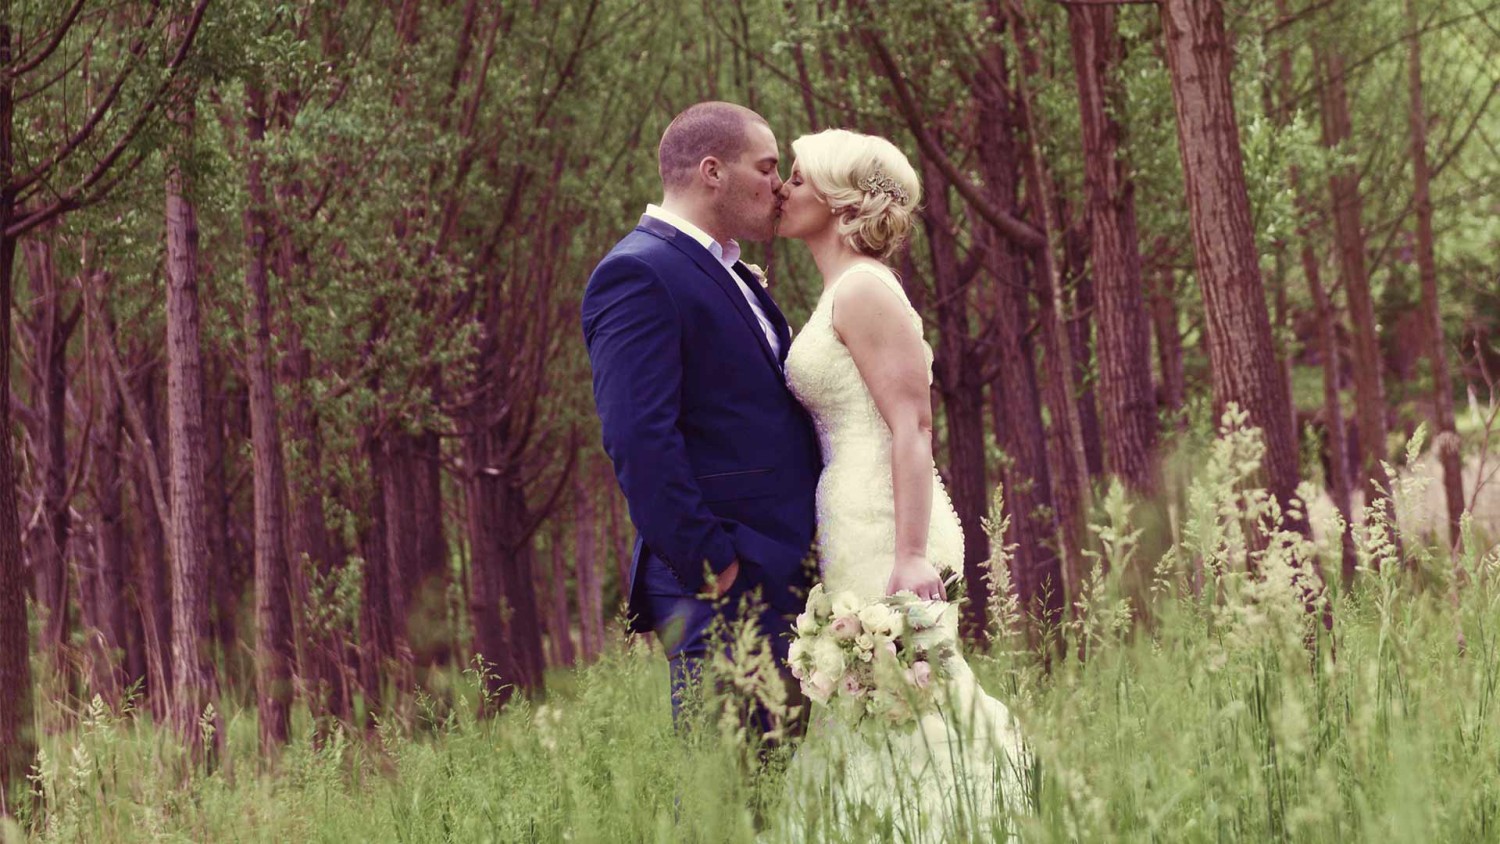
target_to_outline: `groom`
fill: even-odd
[[[757,277],[740,260],[740,241],[769,241],[779,206],[778,145],[765,119],[749,109],[721,101],[691,105],[670,123],[657,150],[664,196],[594,269],[582,301],[582,319],[603,439],[638,533],[631,562],[628,601],[631,632],[656,631],[669,658],[674,719],[680,720],[683,698],[709,652],[709,626],[716,617],[733,618],[744,596],[756,590],[763,608],[758,620],[784,673],[791,622],[810,583],[803,566],[814,534],[814,493],[821,462],[811,421],[785,385],[782,367],[791,340],[787,322]]]

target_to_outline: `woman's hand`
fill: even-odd
[[[923,600],[946,600],[946,589],[936,569],[923,557],[898,557],[886,590],[886,595],[894,595],[902,591],[910,591]]]

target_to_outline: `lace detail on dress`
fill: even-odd
[[[868,733],[815,711],[807,738],[788,769],[788,818],[774,840],[847,840],[870,809],[890,821],[893,840],[948,842],[954,829],[968,829],[962,840],[1017,840],[1012,821],[1025,811],[1026,775],[1030,763],[1019,729],[1005,704],[983,692],[967,663],[955,656],[954,675],[945,685],[942,712],[928,714],[906,731]],[[855,271],[870,271],[901,298],[920,334],[922,324],[891,269],[877,264],[860,262],[826,287],[809,321],[790,346],[786,362],[787,383],[813,417],[825,464],[817,489],[818,553],[824,584],[831,593],[848,591],[867,601],[883,598],[894,563],[895,531],[890,432],[852,358],[832,324],[834,297],[841,282]],[[927,559],[941,572],[962,567],[964,548],[961,525],[935,470]],[[807,828],[804,818],[830,818],[831,828]],[[932,376],[932,350],[923,341],[929,384]],[[955,613],[949,619],[948,635],[957,638]]]
[[[850,591],[866,599],[883,597],[894,563],[895,539],[894,498],[891,469],[891,434],[849,352],[833,326],[833,308],[838,287],[851,273],[864,271],[878,278],[901,299],[920,335],[923,324],[892,270],[880,264],[860,262],[849,268],[826,287],[805,327],[792,343],[786,362],[787,383],[811,414],[818,435],[825,465],[817,490],[818,550],[821,572],[830,591]],[[964,551],[961,525],[935,468],[932,513],[928,534],[928,559],[940,572],[961,569]],[[932,350],[924,339],[923,346],[929,385],[932,379]]]

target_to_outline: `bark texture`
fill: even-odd
[[[199,720],[218,699],[217,680],[209,651],[211,640],[209,613],[212,598],[204,490],[203,362],[198,289],[198,227],[189,181],[182,165],[193,142],[195,110],[190,93],[179,92],[180,98],[171,111],[175,147],[169,150],[166,185],[167,279],[167,353],[169,438],[170,524],[172,698],[170,712],[172,723],[188,745],[198,751],[203,748]],[[215,744],[222,740],[222,729],[212,731]]]
[[[1276,357],[1252,227],[1230,77],[1230,58],[1225,38],[1223,10],[1218,0],[1164,0],[1160,7],[1177,121],[1177,127],[1211,362],[1216,409],[1235,403],[1249,414],[1249,423],[1263,432],[1266,450],[1263,469],[1268,487],[1286,512],[1299,514],[1286,522],[1289,528],[1311,535],[1302,505],[1293,505],[1299,477],[1297,441],[1290,422],[1287,392]]]
[[[271,313],[267,266],[267,194],[262,178],[262,146],[265,128],[265,97],[259,88],[252,85],[247,92],[247,138],[251,148],[247,171],[249,206],[244,215],[247,262],[245,279],[250,305],[245,314],[247,343],[246,366],[249,380],[254,510],[254,571],[256,630],[255,646],[257,711],[262,753],[270,755],[288,739],[290,706],[292,698],[291,667],[293,662],[290,575],[286,539],[286,482],[272,366]]]
[[[1410,143],[1414,177],[1414,201],[1416,216],[1416,254],[1421,282],[1422,316],[1426,331],[1428,356],[1433,380],[1433,408],[1437,433],[1433,444],[1442,466],[1450,545],[1457,547],[1461,540],[1460,524],[1465,507],[1462,476],[1460,441],[1456,432],[1451,379],[1448,367],[1445,338],[1439,301],[1431,193],[1431,167],[1427,155],[1427,124],[1423,96],[1420,22],[1413,0],[1405,0],[1405,11],[1410,29],[1408,66]]]
[[[1128,177],[1121,157],[1122,127],[1110,116],[1119,99],[1113,77],[1120,50],[1113,9],[1105,6],[1067,6],[1067,11],[1075,75],[1079,94],[1092,267],[1096,301],[1096,350],[1106,468],[1134,491],[1151,495],[1157,488],[1155,404],[1150,377],[1150,323],[1147,319],[1132,182]]]

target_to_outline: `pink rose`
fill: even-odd
[[[856,676],[852,673],[846,673],[842,680],[842,692],[847,696],[856,698],[863,697],[865,690]]]
[[[837,680],[818,671],[814,671],[810,678],[803,683],[804,690],[810,698],[825,705],[831,696],[837,684]]]
[[[892,656],[898,656],[897,644],[893,641],[887,641],[885,645],[887,649]]]
[[[852,615],[845,615],[837,618],[833,621],[830,628],[835,639],[842,641],[852,640],[862,632],[862,627],[857,617]]]
[[[920,689],[926,689],[931,683],[932,670],[930,664],[925,661],[918,661],[914,663],[909,671],[909,678],[913,685]]]

